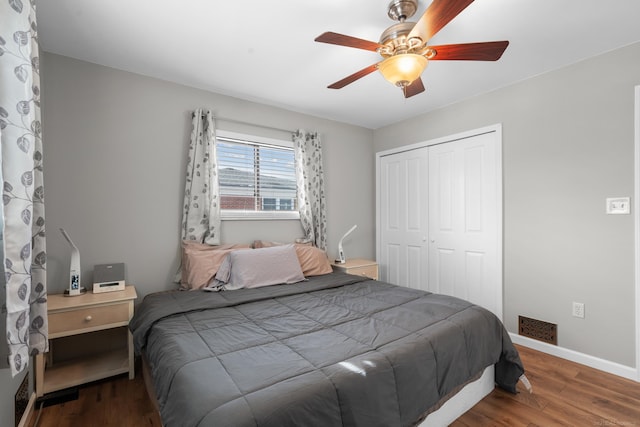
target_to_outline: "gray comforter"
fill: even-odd
[[[130,323],[137,352],[144,351],[150,366],[164,426],[412,426],[444,398],[490,365],[496,364],[496,383],[513,392],[523,369],[518,355],[500,321],[487,310],[459,299],[334,272],[294,285],[282,285],[217,293],[201,291],[164,293],[147,295]]]

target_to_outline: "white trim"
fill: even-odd
[[[504,225],[503,212],[504,208],[503,187],[504,189],[503,178],[502,147],[503,143],[502,126],[500,123],[491,127],[496,134],[497,140],[496,152],[497,178],[496,198],[497,200],[497,218],[498,222],[497,233],[498,233],[496,250],[498,255],[497,264],[497,276],[499,281],[499,285],[496,290],[498,294],[495,299],[501,303],[497,306],[499,320],[503,321],[504,309],[504,279],[503,274],[504,270],[503,266],[504,256],[503,247]]]
[[[26,427],[31,419],[31,417],[33,413],[34,408],[36,399],[36,394],[37,393],[33,392],[30,397],[26,408],[18,424],[18,427]]]
[[[503,221],[503,177],[502,154],[502,124],[498,123],[493,125],[425,141],[394,148],[376,153],[376,259],[381,260],[381,225],[380,221],[381,213],[380,198],[378,191],[381,187],[381,177],[380,170],[382,157],[396,154],[430,146],[460,140],[494,132],[496,133],[498,143],[496,149],[497,183],[497,210],[498,214],[497,241],[497,249],[498,253],[496,266],[499,283],[496,297],[498,302],[497,307],[498,313],[495,313],[501,321],[503,318],[504,306],[503,289],[504,284],[503,269],[503,230],[504,226]]]
[[[224,210],[221,210],[221,220],[225,221],[236,220],[288,220],[300,220],[299,211],[246,211]]]
[[[502,124],[496,124],[490,126],[462,132],[455,134],[420,142],[402,146],[379,152],[376,153],[377,163],[379,163],[379,158],[386,156],[400,153],[433,145],[451,142],[476,136],[493,132],[497,132],[500,137],[502,136]]]
[[[375,258],[378,263],[382,259],[381,250],[380,236],[381,230],[381,221],[380,217],[381,213],[380,205],[381,205],[379,192],[381,187],[381,176],[380,172],[381,164],[381,151],[375,154],[375,199],[375,224],[376,238],[375,251],[376,249]]]
[[[634,259],[635,275],[634,279],[635,283],[635,323],[636,363],[636,381],[640,382],[640,258],[640,162],[640,85],[635,87],[634,131],[635,134],[634,143],[634,213],[633,211],[635,231],[634,236]]]
[[[637,379],[637,369],[599,358],[562,347],[549,344],[513,333],[509,333],[512,342],[529,348],[574,362],[618,376],[633,380]]]
[[[235,132],[223,130],[216,129],[215,133],[217,137],[234,139],[261,144],[285,147],[290,148],[294,147],[292,140],[270,138],[266,137]]]

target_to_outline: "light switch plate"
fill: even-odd
[[[630,214],[630,197],[619,197],[615,198],[606,198],[606,214]]]

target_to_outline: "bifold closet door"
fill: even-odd
[[[381,280],[395,284],[424,290],[428,289],[428,149],[425,147],[381,157],[380,162],[380,177],[378,193],[380,198],[379,208],[380,222],[380,242],[379,263]]]
[[[500,216],[499,207],[500,183],[496,136],[495,131],[467,138],[429,147],[429,286],[428,291],[460,297],[482,306],[502,317],[501,275],[499,259]]]

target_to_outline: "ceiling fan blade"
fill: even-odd
[[[422,80],[419,76],[417,79],[413,81],[410,85],[406,86],[403,90],[405,98],[408,98],[423,92],[425,91],[425,88],[423,84]]]
[[[509,41],[496,41],[492,42],[485,42],[462,44],[454,44],[435,46],[428,46],[435,51],[435,56],[429,60],[465,60],[488,61],[495,61],[499,59],[509,44]]]
[[[354,37],[332,32],[325,32],[316,38],[315,41],[325,43],[339,45],[372,51],[376,51],[384,46],[378,43]]]
[[[433,0],[433,1],[416,24],[409,34],[408,38],[418,37],[425,43],[429,40],[447,24],[475,0]]]
[[[378,64],[376,63],[365,68],[347,77],[328,86],[328,88],[335,89],[340,89],[349,84],[377,70]]]

